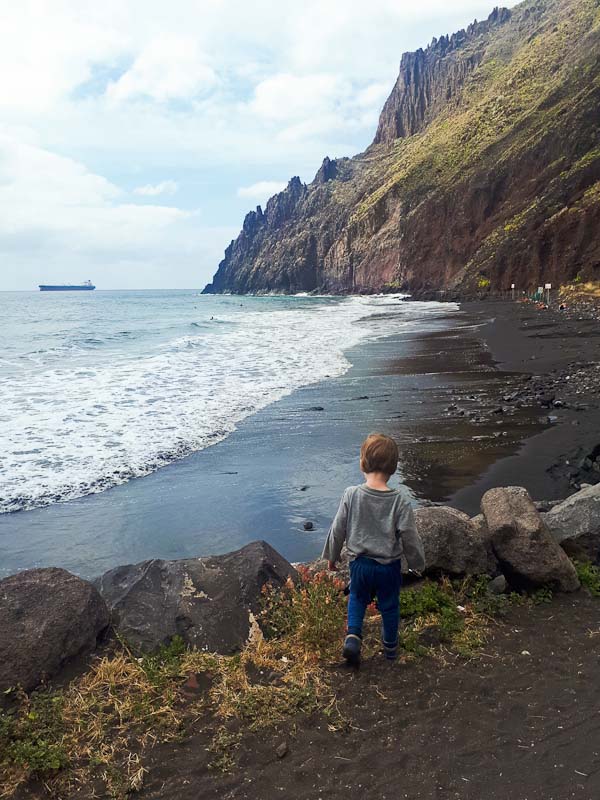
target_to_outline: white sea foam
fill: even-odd
[[[352,298],[333,303],[292,303],[266,311],[249,302],[247,311],[219,306],[212,318],[189,324],[190,335],[168,337],[141,352],[118,351],[118,340],[128,332],[116,328],[108,358],[95,359],[86,349],[98,346],[89,335],[75,358],[58,358],[55,351],[28,355],[36,363],[36,369],[12,370],[0,377],[1,406],[0,411],[0,512],[30,508],[97,492],[147,473],[227,437],[242,419],[297,388],[328,376],[342,374],[350,365],[343,352],[366,337],[392,333],[410,323],[410,308],[388,299]],[[426,307],[437,315],[440,307],[432,303]],[[64,350],[71,352],[72,346],[65,343]]]

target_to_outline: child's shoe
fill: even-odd
[[[398,654],[398,639],[397,637],[395,643],[389,643],[385,641],[384,631],[382,624],[381,631],[381,636],[384,654],[386,659],[392,661],[396,659]]]
[[[362,638],[355,634],[348,634],[345,639],[343,649],[343,656],[350,665],[358,665],[360,661],[360,655],[362,642]]]
[[[398,654],[398,642],[392,645],[391,645],[383,641],[383,647],[384,653],[386,660],[392,661],[396,659]]]

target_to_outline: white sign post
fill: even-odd
[[[511,295],[513,301],[514,299],[515,289],[515,285],[513,282],[511,285]]]
[[[551,283],[547,283],[545,284],[545,288],[547,295],[547,304],[549,307],[550,297]]]

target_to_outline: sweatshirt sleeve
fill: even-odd
[[[422,572],[426,566],[424,552],[423,544],[417,530],[414,512],[408,503],[402,503],[399,510],[399,517],[397,525],[398,534],[402,541],[403,547],[403,555],[405,556],[409,569],[418,572]]]
[[[322,558],[334,562],[339,560],[341,552],[347,533],[348,507],[348,490],[345,490],[343,495],[337,512],[331,526],[323,549]]]

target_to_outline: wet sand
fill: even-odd
[[[59,565],[88,578],[117,565],[155,557],[178,558],[230,551],[258,538],[265,539],[292,561],[311,560],[318,553],[344,487],[362,481],[356,458],[360,442],[369,431],[380,430],[397,438],[402,454],[398,478],[416,505],[422,502],[450,502],[472,514],[477,513],[481,495],[489,485],[518,484],[526,486],[537,499],[562,496],[570,491],[568,476],[552,468],[566,446],[572,448],[588,440],[598,428],[598,405],[580,413],[566,409],[549,412],[534,404],[504,404],[503,413],[495,413],[504,396],[519,391],[535,360],[536,370],[552,369],[557,358],[566,364],[574,354],[581,356],[583,343],[576,329],[565,339],[554,321],[544,337],[522,326],[540,319],[539,313],[511,303],[463,306],[459,312],[442,312],[425,333],[421,327],[357,346],[347,353],[352,365],[345,375],[306,386],[248,418],[227,440],[152,474],[99,494],[42,509],[0,516],[0,576],[33,566]],[[303,522],[311,520],[315,530],[303,531]],[[573,414],[579,419],[578,427],[570,425]]]
[[[463,304],[464,311],[486,321],[481,330],[481,338],[499,370],[519,371],[524,378],[531,377],[523,386],[538,385],[541,400],[553,398],[561,405],[533,403],[531,407],[537,410],[539,422],[545,422],[545,431],[524,441],[516,453],[494,463],[472,483],[466,484],[450,497],[451,504],[471,512],[485,491],[495,486],[519,484],[526,487],[535,500],[563,499],[577,489],[580,480],[595,482],[600,475],[592,473],[587,474],[576,469],[584,457],[595,450],[600,443],[600,325],[596,319],[567,318],[555,310],[539,310],[533,306],[507,302],[505,303]],[[525,388],[526,395],[533,390]]]

